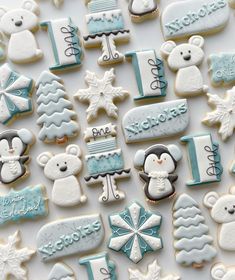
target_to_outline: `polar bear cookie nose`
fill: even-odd
[[[22,20],[17,21],[15,22],[15,26],[19,27],[23,24]]]
[[[60,171],[63,172],[65,172],[67,170],[67,166],[62,166],[61,168],[60,166]]]
[[[234,209],[230,209],[229,211],[228,209],[228,213],[232,215],[235,213],[235,210]]]
[[[191,55],[188,54],[188,55],[183,56],[183,57],[185,61],[189,61],[191,59]]]

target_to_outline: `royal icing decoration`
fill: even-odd
[[[113,280],[117,280],[116,274],[115,271],[116,267],[114,263],[113,262],[109,260],[108,255],[107,253],[100,253],[102,254],[94,255],[80,259],[79,262],[81,265],[85,265],[87,270],[89,280],[103,280],[107,279]]]
[[[22,263],[24,263],[29,260],[35,252],[34,250],[31,250],[25,247],[23,248],[18,248],[18,244],[20,243],[21,239],[19,232],[20,231],[16,231],[14,234],[9,236],[8,238],[8,242],[6,243],[2,241],[1,240],[0,247],[0,270],[1,280],[8,280],[10,275],[15,277],[15,279],[20,280],[24,280],[28,279],[27,277],[27,273],[26,269],[22,266]]]
[[[27,187],[20,191],[11,190],[8,194],[4,196],[0,196],[0,226],[8,222],[13,222],[18,221],[24,219],[34,219],[39,217],[46,216],[48,213],[47,203],[47,199],[45,195],[46,191],[45,187],[41,185],[37,185],[32,187]]]
[[[122,62],[125,56],[116,50],[116,43],[124,42],[129,40],[129,30],[124,29],[124,23],[121,11],[117,6],[117,0],[91,0],[88,4],[89,13],[86,17],[86,22],[88,27],[89,35],[84,36],[84,46],[88,48],[97,47],[102,47],[102,56],[99,57],[98,62],[100,65],[104,65]]]
[[[225,53],[213,54],[209,56],[209,71],[211,75],[211,80],[213,85],[217,86],[221,85],[225,85],[234,84],[235,82],[235,53],[230,52],[232,53]]]
[[[150,19],[154,17],[158,14],[158,9],[157,0],[129,0],[129,7],[128,5],[129,12],[134,23],[135,22],[139,22],[143,21],[147,19]]]
[[[84,102],[88,102],[90,107],[86,110],[87,114],[87,121],[89,122],[93,119],[97,119],[98,110],[103,109],[109,117],[117,118],[118,116],[117,112],[118,110],[117,106],[115,106],[114,101],[115,99],[122,100],[130,94],[121,87],[113,87],[113,83],[115,78],[114,70],[113,68],[105,72],[103,78],[99,79],[95,73],[88,71],[86,73],[85,80],[89,87],[86,89],[81,89],[74,95],[79,101]]]
[[[10,68],[8,64],[3,64],[0,68],[0,123],[7,125],[12,121],[18,116],[32,112],[32,102],[30,96],[31,96],[31,92],[33,88],[33,80],[18,73],[14,71]]]
[[[150,264],[149,263],[148,268],[146,273],[142,273],[140,270],[136,269],[129,269],[129,280],[179,280],[182,279],[178,276],[170,274],[166,276],[162,276],[161,273],[161,268],[158,264],[156,260]]]
[[[135,73],[137,83],[139,92],[139,96],[134,98],[135,100],[156,97],[164,97],[166,94],[167,82],[165,78],[164,70],[164,66],[162,60],[158,58],[154,49],[149,50],[127,52],[125,55],[126,58],[131,58]]]
[[[197,95],[207,93],[209,87],[203,84],[203,78],[201,73],[198,67],[202,62],[204,58],[204,53],[202,49],[204,43],[204,39],[200,36],[192,36],[188,41],[188,43],[183,43],[177,46],[175,42],[171,41],[166,41],[161,47],[161,52],[162,56],[166,59],[169,67],[172,71],[176,72],[175,89],[176,95],[184,97]]]
[[[231,280],[235,279],[235,267],[233,266],[226,266],[222,263],[216,263],[211,269],[211,276],[213,280]]]
[[[27,168],[27,164],[30,158],[28,155],[28,151],[30,147],[34,142],[34,136],[29,130],[25,129],[21,129],[19,130],[8,130],[0,133],[0,182],[4,184],[9,184],[14,183],[18,180],[23,178],[30,174]]]
[[[130,169],[124,169],[124,162],[121,149],[117,149],[116,138],[116,126],[110,123],[105,125],[96,127],[90,127],[86,129],[85,134],[85,140],[87,143],[89,154],[85,157],[88,170],[89,176],[85,177],[85,181],[89,184],[94,184],[101,183],[103,186],[103,193],[99,198],[99,202],[106,203],[120,200],[125,198],[125,194],[119,190],[116,184],[116,179],[127,177],[129,177]]]
[[[50,152],[43,152],[37,157],[37,161],[40,166],[44,168],[44,173],[46,177],[53,181],[54,181],[52,193],[52,200],[56,205],[64,207],[68,207],[77,205],[81,203],[86,203],[87,197],[83,193],[79,182],[76,177],[80,172],[82,168],[81,153],[79,146],[72,144],[66,147],[65,153],[62,153],[55,155]]]
[[[206,261],[211,261],[215,257],[217,252],[213,245],[213,238],[209,234],[209,227],[205,224],[205,220],[197,203],[192,197],[184,193],[179,196],[176,201],[173,208],[174,228],[174,232],[173,234],[175,239],[174,246],[176,253],[176,262],[185,266],[202,267]]]
[[[187,184],[189,186],[199,185],[207,183],[217,182],[221,181],[221,177],[223,172],[223,168],[221,164],[219,149],[219,144],[213,141],[211,134],[205,133],[206,134],[191,135],[185,136],[181,138],[181,142],[186,143],[188,147],[188,155],[190,163],[192,175],[192,180],[188,181]]]
[[[132,109],[127,112],[124,116],[122,120],[122,126],[126,142],[129,143],[145,141],[149,140],[158,139],[164,137],[172,136],[184,131],[187,127],[189,122],[189,116],[187,100],[185,99],[180,99],[166,102],[156,103],[150,105],[140,106]]]
[[[204,200],[204,204],[207,208],[211,209],[211,216],[214,221],[220,225],[218,232],[218,243],[221,248],[228,251],[235,251],[235,238],[234,234],[235,228],[235,187],[231,187],[229,193],[230,194],[226,194],[220,195],[215,192],[210,192],[205,195]]]
[[[8,52],[8,58],[16,63],[25,63],[37,60],[43,56],[43,52],[39,49],[33,33],[31,32],[38,28],[38,22],[39,6],[35,1],[31,0],[24,0],[22,3],[21,8],[17,8],[9,10],[2,6],[0,6],[0,29],[9,37]]]
[[[129,259],[135,263],[138,263],[143,257],[145,253],[153,251],[157,251],[163,247],[161,238],[159,234],[161,223],[162,218],[159,214],[155,214],[151,212],[147,211],[138,203],[134,202],[122,212],[109,216],[109,221],[112,232],[112,235],[109,242],[109,248],[118,251],[122,251]]]
[[[52,46],[55,61],[55,65],[50,67],[50,70],[54,71],[58,70],[62,70],[76,67],[81,65],[82,51],[80,41],[78,35],[78,27],[72,22],[71,18],[63,18],[59,19],[47,21],[40,24],[43,28],[47,29]]]
[[[37,244],[38,252],[41,258],[44,262],[75,254],[83,254],[93,250],[97,248],[102,243],[104,236],[104,229],[103,224],[101,218],[99,214],[93,214],[95,215],[84,216],[78,215],[80,216],[65,219],[49,223],[43,226],[39,231],[37,235]]]
[[[0,30],[0,61],[4,60],[6,57],[6,48],[5,39],[3,34]]]
[[[207,125],[211,126],[216,124],[220,126],[218,132],[222,138],[223,141],[227,140],[233,133],[235,126],[235,121],[234,117],[235,111],[235,87],[233,87],[233,88],[227,91],[224,97],[225,98],[222,98],[217,95],[211,94],[209,93],[207,94],[208,98],[208,104],[215,108],[215,110],[211,112],[207,113],[206,117],[203,119],[203,123]]]
[[[73,271],[72,270],[69,266],[64,264],[65,263],[56,263],[53,267],[47,279],[50,280],[76,280],[76,278]]]
[[[135,155],[134,160],[134,165],[137,169],[141,169],[141,172],[139,172],[139,177],[145,182],[144,189],[145,195],[149,201],[156,202],[172,195],[175,193],[175,188],[173,184],[179,177],[174,173],[176,169],[178,161],[182,158],[182,153],[180,149],[175,145],[170,145],[166,146],[161,144],[157,144],[152,146],[145,150],[138,150]]]
[[[163,12],[161,16],[162,30],[165,39],[174,39],[178,38],[187,37],[194,34],[205,34],[217,32],[221,30],[227,23],[229,18],[229,13],[230,13],[227,1],[225,0],[186,0],[184,1],[174,2],[168,5]]]
[[[69,137],[73,137],[77,135],[79,130],[79,126],[75,119],[76,119],[77,115],[73,109],[72,103],[68,100],[68,96],[60,78],[51,73],[47,71],[41,72],[41,74],[37,82],[37,91],[36,93],[38,106],[37,111],[39,117],[36,123],[42,127],[38,136],[41,141],[50,142],[57,142],[58,144],[67,142]]]

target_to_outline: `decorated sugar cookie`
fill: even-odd
[[[140,178],[145,182],[144,189],[147,199],[153,202],[156,202],[165,198],[169,197],[175,193],[175,188],[173,184],[177,179],[179,177],[174,173],[177,166],[178,161],[182,158],[182,153],[178,146],[174,145],[170,145],[166,146],[161,144],[157,144],[152,146],[145,150],[138,150],[135,155],[134,160],[134,166],[138,169],[143,170],[139,174]]]
[[[151,19],[157,16],[158,14],[158,9],[157,0],[129,0],[129,5],[128,7],[131,18],[133,22],[141,22],[147,19]]]
[[[231,280],[235,279],[235,267],[233,266],[226,266],[222,263],[218,263],[214,265],[213,266],[211,269],[211,276],[213,280]]]
[[[188,135],[181,138],[181,142],[187,144],[188,150],[188,156],[192,174],[192,180],[188,181],[187,184],[189,186],[201,185],[202,184],[217,182],[221,181],[221,177],[223,172],[223,168],[221,164],[219,149],[219,144],[213,140],[211,134],[207,133],[202,134]]]
[[[137,83],[139,92],[139,96],[133,98],[136,100],[149,98],[160,97],[164,97],[166,94],[167,82],[165,78],[164,70],[164,66],[162,60],[158,58],[154,49],[150,49],[148,50],[136,51],[132,51],[125,54],[125,58],[129,58],[132,60],[132,64],[134,69]]]
[[[162,13],[161,18],[162,31],[164,36],[166,40],[171,39],[177,39],[190,36],[195,34],[199,34],[204,35],[217,32],[224,28],[228,22],[230,13],[227,1],[225,0],[185,0],[181,1],[176,1],[169,4]]]
[[[103,184],[103,192],[99,199],[100,203],[107,203],[121,200],[125,198],[125,193],[119,190],[116,184],[116,180],[122,178],[129,177],[130,169],[124,169],[124,162],[121,149],[117,148],[116,139],[116,126],[109,123],[108,124],[96,127],[90,127],[86,129],[85,134],[85,140],[87,143],[89,154],[85,157],[88,170],[89,176],[85,177],[85,181],[89,184]]]
[[[228,194],[224,194],[220,195],[215,192],[210,192],[205,195],[204,200],[204,204],[207,208],[211,209],[211,216],[214,221],[220,225],[218,233],[218,243],[221,248],[228,251],[235,251],[235,238],[234,234],[235,228],[235,187],[231,187]]]
[[[28,280],[26,268],[22,266],[22,264],[31,259],[32,255],[36,252],[33,250],[29,249],[26,247],[22,248],[18,248],[19,242],[20,244],[21,239],[19,231],[16,231],[14,234],[9,236],[7,242],[1,241],[0,246],[0,270],[1,280],[5,280],[9,279],[9,276],[14,276],[15,279],[22,280]]]
[[[64,3],[64,0],[52,0],[54,5],[58,8]]]
[[[96,119],[99,111],[103,109],[109,117],[118,118],[117,110],[118,111],[117,105],[116,107],[113,100],[122,100],[130,94],[121,87],[113,87],[113,83],[115,78],[114,70],[113,68],[105,72],[103,78],[99,79],[95,73],[88,71],[86,73],[85,80],[89,87],[86,89],[81,89],[73,96],[82,102],[88,102],[90,107],[86,110],[87,114],[87,120],[89,123],[92,119]]]
[[[65,153],[61,153],[55,155],[50,152],[43,152],[37,157],[37,161],[40,166],[44,168],[44,173],[46,177],[54,181],[52,193],[52,200],[56,205],[64,207],[68,207],[77,205],[81,203],[86,203],[87,197],[83,193],[79,182],[76,177],[80,172],[82,168],[82,161],[80,160],[81,154],[81,150],[76,144],[72,144],[66,147]]]
[[[224,97],[225,98],[222,98],[217,95],[208,93],[207,95],[208,97],[208,103],[215,109],[211,112],[207,113],[206,117],[204,118],[202,122],[207,125],[211,126],[214,125],[218,125],[219,127],[218,133],[219,133],[223,141],[227,140],[230,136],[232,136],[235,126],[235,121],[234,117],[235,111],[235,87],[233,87],[233,88],[227,91]]]
[[[46,194],[46,190],[44,186],[40,185],[36,185],[34,186],[30,186],[18,191],[11,190],[7,195],[0,195],[0,225],[4,225],[5,223],[18,221],[20,220],[33,219],[46,216],[48,213],[47,199]]]
[[[0,66],[0,123],[7,125],[14,121],[17,117],[32,113],[33,110],[32,105],[31,97],[31,93],[33,89],[33,80],[12,70],[8,64],[4,64]]]
[[[86,17],[86,21],[89,33],[89,35],[83,37],[84,39],[84,46],[87,48],[102,47],[102,54],[98,60],[98,64],[103,65],[118,63],[124,61],[124,55],[119,52],[116,48],[116,43],[123,43],[129,41],[129,36],[130,31],[125,28],[121,10],[117,7],[117,0],[92,0],[87,3],[89,13]]]
[[[76,278],[73,271],[72,270],[69,266],[64,264],[65,263],[56,263],[53,267],[48,277],[48,280],[76,280]]]
[[[188,104],[186,99],[179,99],[171,101],[156,103],[149,105],[140,106],[130,109],[124,116],[122,120],[122,124],[123,132],[125,137],[126,143],[130,143],[139,142],[163,138],[171,136],[176,135],[184,131],[187,127],[189,123],[189,111]]]
[[[9,59],[16,63],[26,63],[40,59],[43,55],[42,51],[39,48],[33,33],[38,27],[38,22],[39,6],[35,1],[31,0],[23,0],[20,8],[17,8],[10,10],[4,7],[0,7],[0,30],[9,37],[8,52],[7,54]]]
[[[156,260],[150,264],[149,263],[148,268],[146,273],[142,273],[139,269],[129,269],[129,280],[178,280],[182,279],[180,277],[175,275],[169,274],[166,276],[161,276],[161,268],[158,264]]]
[[[153,251],[157,251],[163,247],[162,240],[159,234],[161,223],[162,217],[158,214],[153,213],[144,209],[139,203],[134,202],[123,211],[119,213],[109,216],[110,227],[112,231],[112,235],[109,242],[109,248],[118,251],[122,251],[129,259],[135,263],[137,263],[143,258],[145,253]]]
[[[205,220],[200,210],[197,202],[190,196],[184,193],[179,196],[176,200],[173,208],[174,228],[174,233],[173,233],[175,240],[174,244],[176,261],[178,263],[185,266],[192,266],[196,268],[203,267],[205,262],[209,262],[215,257],[217,253],[215,248],[213,244],[213,238],[209,234],[209,227],[205,224]]]
[[[45,262],[58,259],[76,254],[86,254],[100,246],[103,240],[104,236],[104,228],[100,214],[93,214],[84,216],[80,215],[72,218],[61,219],[57,221],[51,222],[43,226],[39,231],[37,235],[37,249],[42,261]]]
[[[202,49],[204,42],[203,37],[195,35],[189,38],[188,43],[183,43],[178,45],[173,41],[167,41],[163,44],[161,48],[161,52],[162,56],[166,59],[169,67],[172,71],[176,72],[175,89],[176,95],[184,97],[189,96],[193,96],[205,93],[208,91],[208,86],[204,85],[202,75],[198,67],[202,62],[204,58],[204,53]]]
[[[0,30],[0,61],[4,60],[6,57],[6,45],[4,35]]]
[[[78,123],[76,121],[77,116],[73,108],[72,103],[68,100],[68,96],[62,83],[61,79],[53,74],[47,71],[43,71],[38,79],[37,84],[37,91],[36,93],[38,106],[37,111],[39,117],[36,123],[42,127],[38,136],[41,141],[48,142],[55,142],[59,144],[68,142],[68,138],[75,137],[78,133],[79,129]]]
[[[27,168],[27,164],[30,159],[28,152],[31,146],[34,142],[34,136],[29,130],[25,129],[21,129],[19,130],[7,130],[1,133],[0,134],[0,182],[4,184],[9,184],[16,183],[17,181],[26,177],[29,175],[29,171]]]
[[[81,65],[82,51],[80,41],[78,35],[78,27],[74,25],[71,18],[60,18],[62,19],[51,20],[43,22],[40,24],[43,28],[47,30],[51,43],[55,61],[55,65],[51,66],[49,70],[56,71],[65,70],[77,67]]]
[[[116,267],[114,263],[110,261],[107,253],[100,253],[100,254],[88,256],[79,260],[79,263],[86,266],[88,275],[88,279],[91,280],[106,279],[115,280],[117,279],[115,271]]]

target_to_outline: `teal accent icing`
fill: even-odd
[[[112,19],[106,18],[104,17],[106,16],[102,14],[99,18],[90,18],[89,22],[87,24],[89,33],[92,34],[94,34],[104,32],[112,32],[110,31],[120,30],[124,29],[124,24],[122,15],[120,13],[118,16],[114,15],[112,15]]]
[[[214,155],[215,168],[219,171],[216,176],[217,176],[217,180],[220,181],[221,181],[221,177],[223,172],[223,168],[221,164],[221,157],[219,153],[220,152],[216,152]],[[212,142],[213,144],[213,149],[216,151],[218,151],[219,147],[219,144],[216,142]]]
[[[117,1],[115,0],[93,0],[88,3],[88,9],[90,13],[94,13],[106,11],[111,10],[113,10],[117,8]]]
[[[45,188],[41,185],[37,185],[33,187],[27,187],[20,191],[11,190],[8,195],[4,196],[0,196],[0,226],[8,222],[13,222],[18,221],[24,219],[33,219],[37,217],[44,216],[48,214],[47,202],[45,201],[47,200],[44,196]]]

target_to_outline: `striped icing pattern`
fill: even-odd
[[[89,154],[93,154],[102,153],[108,151],[110,151],[116,149],[116,139],[114,138],[109,138],[111,139],[107,139],[100,141],[98,141],[87,143]]]
[[[88,3],[88,9],[90,13],[95,13],[104,11],[113,10],[117,8],[117,5],[116,0],[92,0],[92,1]]]

